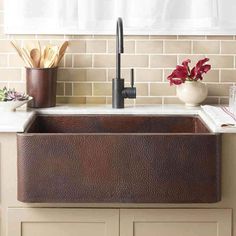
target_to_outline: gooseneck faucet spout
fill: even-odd
[[[122,18],[118,18],[117,22],[116,35],[116,78],[120,79],[121,77],[121,54],[124,53],[124,45],[123,28],[123,23]]]
[[[112,80],[112,107],[115,108],[124,108],[124,99],[127,98],[136,98],[136,89],[134,86],[134,71],[135,70],[131,69],[131,87],[125,88],[124,85],[124,79],[121,78],[121,54],[124,53],[124,44],[123,27],[123,23],[122,18],[118,18],[117,22],[116,33],[116,78]]]

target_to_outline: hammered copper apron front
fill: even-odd
[[[207,203],[219,201],[221,197],[220,182],[220,150],[221,136],[210,133],[197,117],[175,117],[167,118],[163,117],[131,116],[101,116],[38,116],[25,133],[17,134],[18,156],[18,200],[23,202],[44,203],[54,202],[59,203]],[[178,124],[179,133],[170,133],[175,130],[174,124]],[[134,131],[140,126],[139,133]],[[182,134],[181,132],[180,121],[182,122]],[[157,131],[163,130],[161,134]],[[169,132],[164,133],[164,129]]]

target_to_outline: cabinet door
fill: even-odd
[[[8,209],[8,236],[80,236],[118,236],[119,232],[119,210],[114,209],[45,209],[41,209],[37,208],[31,209],[14,209]]]
[[[141,210],[143,209],[125,210],[126,209],[120,211],[120,236],[231,236],[232,229],[231,228],[232,213],[230,209],[188,209],[184,210],[178,209],[149,209]]]

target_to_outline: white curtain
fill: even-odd
[[[164,26],[168,27],[189,28],[189,27],[200,28],[207,28],[216,26],[218,24],[219,16],[219,11],[218,0],[166,0],[163,9],[163,13],[162,18],[166,25]]]
[[[226,23],[228,28],[236,28],[235,24],[236,20],[236,5],[233,0],[5,0],[6,11],[5,12],[5,28],[7,33],[64,34],[115,34],[115,25],[117,17],[123,17],[124,23],[125,33],[133,33],[149,34],[156,33],[182,32],[181,29],[190,34],[195,33],[199,29],[203,30],[224,27]]]
[[[5,29],[6,33],[12,33],[41,34],[54,34],[68,32],[74,32],[79,31],[78,24],[78,14],[77,10],[78,0],[5,0]]]

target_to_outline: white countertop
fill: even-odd
[[[188,108],[183,105],[154,105],[132,106],[127,106],[123,109],[112,109],[110,105],[58,105],[57,107],[33,110],[25,111],[27,110],[18,110],[15,112],[7,112],[1,111],[0,124],[0,132],[23,132],[30,121],[33,117],[35,113],[46,114],[130,114],[134,114],[165,115],[199,115],[213,132],[220,133],[236,133],[236,128],[225,128],[217,127],[211,118],[210,118],[204,113],[200,107]]]
[[[18,110],[20,111],[12,112],[1,111],[0,122],[0,132],[24,132],[25,128],[27,127],[28,123],[33,117],[35,113],[36,112],[30,111]]]

